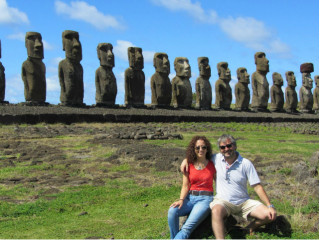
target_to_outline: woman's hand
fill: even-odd
[[[172,204],[171,205],[170,207],[174,207],[174,208],[178,207],[180,209],[183,205],[183,201],[184,203],[183,199],[178,199],[180,200],[176,201]]]

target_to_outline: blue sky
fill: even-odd
[[[203,56],[209,57],[212,73],[210,80],[213,89],[218,76],[216,65],[222,61],[228,61],[232,76],[231,86],[234,92],[234,86],[237,82],[236,71],[238,67],[246,67],[250,75],[255,71],[254,54],[258,51],[265,52],[269,61],[270,71],[267,75],[268,83],[272,86],[272,72],[279,72],[285,80],[285,72],[290,70],[295,72],[298,86],[295,91],[299,92],[301,85],[300,63],[313,62],[315,70],[311,78],[319,74],[319,0],[270,0],[266,1],[246,0],[229,0],[225,1],[209,0],[89,0],[82,1],[70,0],[0,0],[0,19],[2,51],[1,61],[6,70],[6,100],[12,103],[24,102],[23,83],[21,77],[21,67],[27,56],[24,40],[26,32],[33,31],[41,33],[44,44],[44,62],[46,66],[47,92],[47,103],[59,104],[60,89],[58,77],[58,63],[66,57],[62,47],[62,31],[67,30],[79,31],[83,54],[84,82],[85,86],[84,103],[90,105],[95,103],[95,85],[94,81],[95,71],[99,66],[96,50],[98,43],[109,42],[114,46],[115,62],[114,73],[117,79],[118,92],[116,103],[124,105],[124,70],[128,68],[127,49],[130,46],[142,47],[145,63],[144,71],[146,78],[146,89],[145,104],[151,103],[150,79],[155,71],[152,62],[154,52],[164,52],[168,54],[171,66],[170,80],[175,76],[173,62],[176,57],[188,57],[192,73],[191,82],[194,92],[195,81],[199,74],[197,58]],[[283,91],[288,84],[284,81]]]

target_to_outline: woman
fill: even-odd
[[[175,201],[170,207],[168,214],[168,220],[170,231],[171,239],[187,239],[195,228],[207,217],[210,212],[209,204],[213,201],[213,180],[215,177],[216,170],[213,164],[210,160],[212,153],[211,144],[207,138],[203,136],[194,136],[190,142],[186,152],[186,159],[190,167],[189,172],[183,173],[183,182],[179,200]],[[184,216],[189,214],[189,216],[179,232],[179,217]]]

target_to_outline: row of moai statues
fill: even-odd
[[[254,57],[257,70],[251,75],[252,87],[252,100],[250,109],[250,92],[249,88],[250,78],[246,68],[242,67],[237,69],[238,82],[235,86],[235,111],[265,111],[297,113],[298,99],[296,91],[296,79],[292,71],[286,72],[287,87],[284,94],[281,88],[283,84],[283,79],[280,73],[272,73],[273,84],[269,92],[269,85],[266,76],[269,71],[269,62],[264,52],[257,52]],[[191,69],[187,58],[181,57],[175,58],[174,65],[176,75],[171,82],[169,78],[170,68],[170,62],[166,53],[155,53],[154,58],[154,66],[156,71],[151,78],[152,101],[151,106],[155,108],[191,108],[192,104]],[[82,59],[82,49],[78,32],[67,30],[62,33],[63,48],[66,58],[59,63],[58,72],[61,89],[60,96],[60,105],[71,106],[84,106],[83,99],[84,95],[83,74],[83,69],[80,63]],[[41,34],[37,32],[26,32],[25,44],[29,58],[22,64],[22,79],[24,83],[24,93],[27,105],[46,105],[46,67],[42,61],[44,54]],[[97,47],[97,54],[101,65],[95,72],[96,98],[96,106],[116,107],[115,101],[117,93],[117,84],[112,69],[115,65],[112,43],[100,43]],[[125,107],[144,107],[145,89],[144,61],[141,47],[128,47],[129,68],[125,72]],[[299,67],[302,74],[302,86],[299,92],[300,102],[299,111],[305,113],[319,112],[319,75],[315,77],[316,87],[312,95],[311,91],[313,83],[311,76],[313,69],[313,63],[304,63]],[[198,63],[200,75],[196,81],[196,109],[212,109],[212,88],[209,80],[212,75],[208,57],[198,57]],[[231,79],[231,73],[227,62],[219,62],[217,66],[219,78],[215,83],[215,110],[231,110],[232,90],[229,83]],[[4,103],[5,83],[4,68],[0,61],[0,101]],[[269,95],[271,95],[270,109],[268,110]],[[0,59],[1,57],[1,41],[0,43]]]

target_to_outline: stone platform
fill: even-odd
[[[225,111],[207,110],[181,109],[169,109],[133,108],[127,109],[122,107],[116,108],[105,108],[88,106],[86,107],[68,107],[56,105],[42,106],[23,106],[18,104],[0,105],[0,124],[20,124],[25,123],[30,124],[34,124],[42,122],[47,123],[64,123],[69,124],[79,122],[139,122],[319,122],[319,114],[297,114],[277,113]]]

